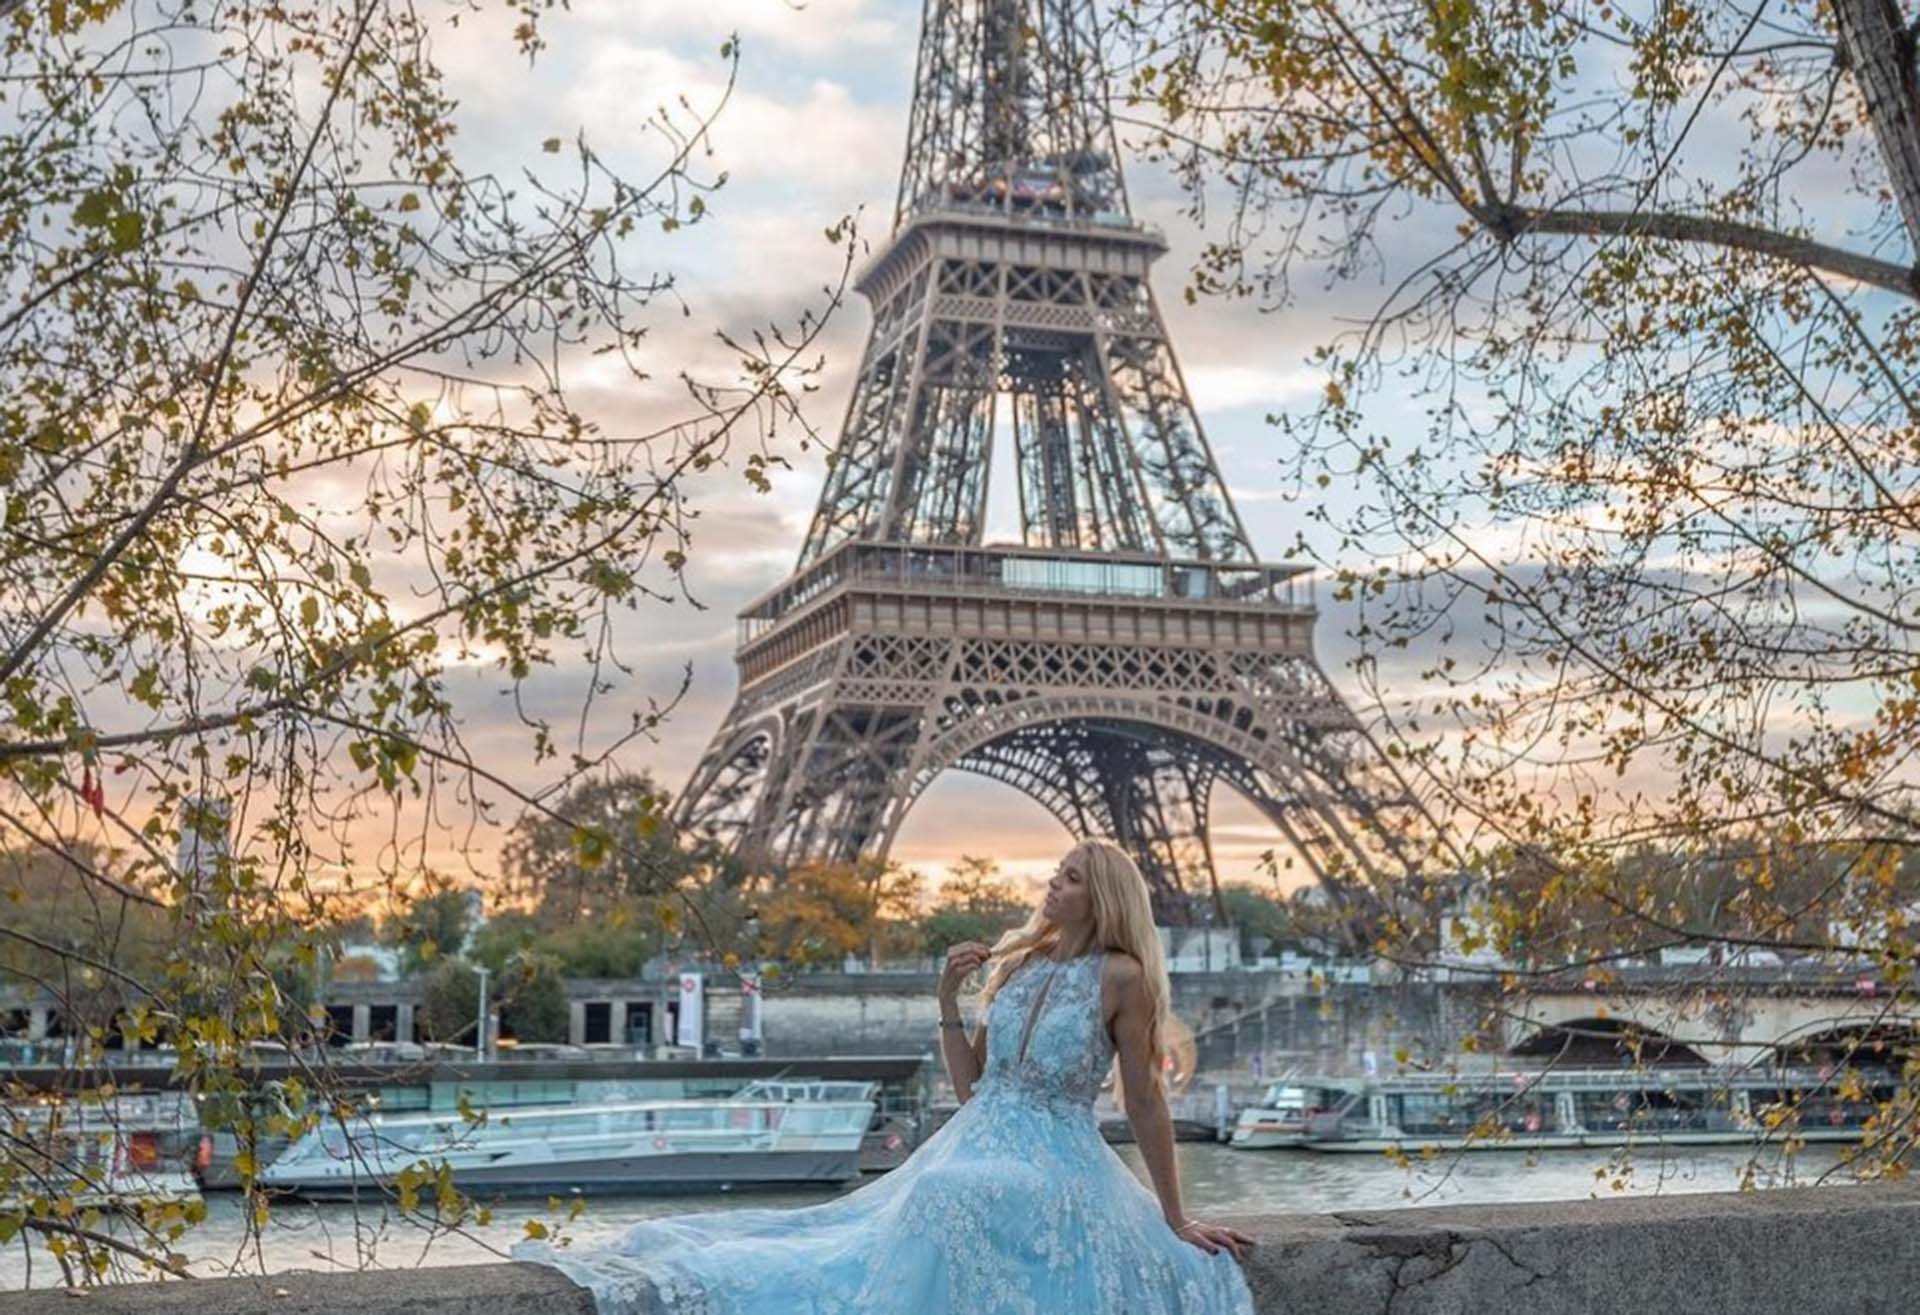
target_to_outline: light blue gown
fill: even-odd
[[[1170,1231],[1156,1198],[1104,1141],[1091,1107],[1115,1052],[1100,1015],[1103,950],[1060,962],[1036,955],[1005,981],[988,1010],[988,1062],[968,1101],[900,1166],[850,1193],[812,1206],[689,1213],[641,1222],[610,1246],[576,1251],[531,1242],[513,1248],[516,1258],[552,1264],[594,1293],[600,1315],[1252,1315],[1251,1295],[1239,1263],[1224,1247],[1212,1256]]]

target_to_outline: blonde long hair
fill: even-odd
[[[1190,1029],[1171,1011],[1170,980],[1160,939],[1153,921],[1148,886],[1133,860],[1122,849],[1105,839],[1089,838],[1071,847],[1061,862],[1079,855],[1084,861],[1093,923],[1092,947],[1131,954],[1141,965],[1153,1014],[1149,1040],[1154,1071],[1164,1077],[1169,1091],[1182,1090],[1193,1077],[1195,1049]],[[984,1017],[988,1005],[1007,980],[1032,956],[1048,953],[1060,943],[1061,931],[1037,906],[1024,923],[1002,934],[991,948],[989,974],[977,997],[977,1017]],[[1117,1100],[1124,1102],[1125,1094],[1116,1063],[1109,1077]]]

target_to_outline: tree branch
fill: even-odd
[[[1740,222],[1670,212],[1542,209],[1497,203],[1468,209],[1475,219],[1504,242],[1528,235],[1647,238],[1741,250],[1810,269],[1820,270],[1920,301],[1920,268],[1874,259],[1823,243]]]

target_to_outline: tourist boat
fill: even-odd
[[[185,1093],[126,1093],[88,1102],[44,1097],[0,1105],[0,1122],[12,1146],[10,1157],[17,1172],[8,1191],[0,1192],[0,1208],[29,1208],[42,1200],[57,1211],[69,1202],[74,1208],[134,1212],[156,1203],[198,1201],[201,1193],[186,1160],[198,1143],[197,1109]]]
[[[1299,1146],[1305,1141],[1308,1117],[1320,1111],[1319,1101],[1325,1098],[1319,1089],[1300,1085],[1290,1080],[1276,1081],[1268,1087],[1257,1104],[1245,1107],[1239,1111],[1229,1138],[1230,1145],[1244,1149],[1268,1149]]]
[[[476,1196],[724,1190],[736,1186],[841,1184],[859,1177],[861,1143],[876,1110],[876,1081],[754,1080],[727,1097],[513,1108],[492,1111],[472,1122],[454,1113],[362,1114],[320,1125],[292,1142],[259,1176],[262,1186],[308,1197],[340,1197],[385,1190],[405,1169],[449,1167],[455,1187]]]
[[[1891,1098],[1899,1079],[1891,1070],[1855,1068],[1859,1099],[1847,1099],[1839,1089],[1846,1071],[1831,1067],[1795,1069],[1674,1066],[1645,1069],[1538,1069],[1451,1073],[1411,1072],[1379,1077],[1297,1077],[1286,1084],[1301,1089],[1304,1129],[1296,1145],[1312,1151],[1377,1153],[1385,1150],[1534,1149],[1617,1146],[1655,1142],[1673,1145],[1751,1143],[1779,1130],[1789,1109],[1798,1115],[1792,1134],[1802,1141],[1858,1141],[1877,1103]]]

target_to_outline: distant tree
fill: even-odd
[[[381,973],[381,963],[368,955],[348,955],[334,962],[330,971],[331,979],[336,982],[349,983],[372,982],[379,980]]]
[[[494,972],[501,972],[514,956],[530,951],[541,940],[542,927],[534,915],[518,910],[510,910],[493,916],[473,934],[467,957]]]
[[[566,1042],[569,1034],[570,1010],[560,966],[543,954],[522,951],[509,960],[495,980],[498,984],[502,1033],[522,1042]]]
[[[559,965],[568,976],[599,978],[638,978],[645,963],[661,950],[662,938],[652,914],[652,906],[619,905],[597,920],[549,930],[535,942],[538,952]]]
[[[626,901],[607,910],[597,919],[550,927],[531,914],[513,911],[493,917],[474,937],[471,958],[495,971],[506,971],[514,957],[531,953],[554,964],[566,977],[637,978],[645,962],[661,949],[662,935],[657,924],[656,907],[652,901]]]
[[[475,1045],[479,1040],[476,1029],[480,998],[480,975],[473,963],[461,957],[442,957],[427,970],[421,984],[419,1023],[427,1038],[434,1041]]]
[[[177,935],[170,914],[157,898],[141,890],[125,898],[110,893],[105,899],[81,874],[109,868],[126,861],[126,855],[85,840],[63,853],[35,846],[0,846],[0,980],[55,987],[87,968],[97,979],[125,974],[122,984],[139,992],[156,983]]]
[[[384,933],[386,941],[400,950],[403,970],[409,974],[417,972],[440,956],[465,954],[472,930],[471,893],[456,889],[439,889],[406,903],[388,923]]]
[[[1000,934],[1023,921],[1032,911],[1030,902],[1022,899],[1013,885],[1002,878],[997,863],[986,857],[962,856],[948,872],[928,913],[919,921],[925,953],[942,957],[951,945],[964,941],[981,941],[991,944]]]
[[[555,926],[593,918],[618,901],[671,894],[703,864],[728,861],[680,847],[665,817],[669,799],[646,772],[622,772],[578,781],[552,808],[524,813],[503,843],[500,858],[507,894],[532,906],[544,925]]]
[[[834,964],[851,954],[874,954],[884,928],[898,934],[912,919],[918,878],[883,861],[870,860],[855,864],[807,864],[793,868],[771,883],[771,888],[759,901],[758,914],[766,952],[775,958],[801,965]]]
[[[1264,939],[1268,953],[1278,953],[1281,949],[1298,948],[1293,940],[1294,922],[1285,899],[1244,884],[1228,884],[1220,886],[1220,896],[1229,920],[1239,931],[1242,955],[1255,956],[1257,943]]]

